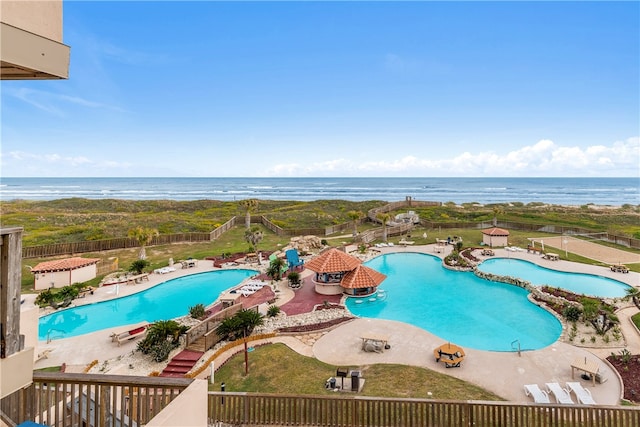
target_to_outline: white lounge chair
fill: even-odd
[[[547,391],[552,393],[556,399],[557,403],[564,404],[574,404],[574,403],[567,389],[561,387],[559,383],[546,383]]]
[[[238,292],[245,297],[249,297],[248,296],[253,294],[257,291],[254,290],[246,289],[240,289]]]
[[[526,396],[532,396],[535,403],[551,403],[547,391],[541,390],[537,384],[529,384],[524,386]]]
[[[593,398],[589,390],[583,387],[581,383],[577,382],[567,382],[566,384],[567,388],[575,394],[578,402],[587,405],[595,405],[596,403]]]

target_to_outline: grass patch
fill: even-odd
[[[297,353],[283,344],[272,344],[255,348],[249,355],[249,374],[245,376],[244,356],[242,352],[232,357],[215,374],[216,384],[210,386],[210,390],[219,391],[219,383],[226,382],[226,391],[241,392],[253,392],[287,394],[320,395],[336,394],[324,388],[326,380],[335,375],[337,367]],[[470,383],[428,369],[394,364],[377,364],[352,367],[361,370],[365,383],[361,395],[369,396],[407,398],[427,398],[461,400],[504,400],[498,396]]]
[[[640,330],[640,313],[637,313],[631,317],[632,320],[635,326]]]

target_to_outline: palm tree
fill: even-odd
[[[234,316],[224,319],[216,329],[216,333],[222,337],[228,337],[233,340],[241,338],[244,338],[245,368],[245,375],[248,374],[248,350],[246,337],[250,335],[257,326],[263,325],[264,319],[260,313],[254,310],[241,309]]]
[[[493,214],[493,226],[496,227],[497,225],[497,219],[498,215],[500,215],[504,214],[504,210],[502,206],[495,206],[492,208]]]
[[[626,290],[626,294],[628,294],[622,299],[625,300],[631,300],[638,309],[640,309],[640,289],[633,287],[631,287]]]
[[[265,273],[274,280],[279,281],[282,277],[282,273],[285,265],[286,265],[285,261],[281,258],[275,257],[270,263]]]
[[[251,246],[253,252],[257,252],[257,245],[262,241],[263,235],[262,231],[257,227],[252,227],[251,229],[247,229],[244,234],[245,241],[247,241]],[[260,265],[261,263],[260,258],[258,255],[258,261]]]
[[[139,226],[128,231],[128,237],[136,239],[141,247],[139,254],[139,259],[142,260],[146,259],[146,251],[145,246],[150,244],[153,240],[154,237],[159,236],[158,230],[151,228],[146,228]]]
[[[358,234],[357,230],[358,220],[359,220],[364,217],[364,213],[360,211],[358,211],[352,210],[347,213],[347,215],[353,222],[353,234],[354,238]]]
[[[382,222],[383,230],[383,242],[387,243],[387,221],[389,221],[391,217],[390,213],[384,212],[380,212],[376,214],[376,218],[380,221]]]
[[[251,212],[252,212],[257,208],[258,204],[258,200],[256,199],[246,199],[241,201],[240,200],[240,205],[244,208],[246,212],[245,221],[245,228],[248,229],[251,227]]]

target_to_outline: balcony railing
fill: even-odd
[[[4,398],[1,403],[2,416],[0,420],[11,426],[27,421],[33,421],[50,426],[109,426],[126,427],[141,426],[147,423],[194,381],[186,378],[145,377],[112,375],[56,373],[34,371],[31,385]]]
[[[542,405],[479,401],[448,401],[425,399],[400,399],[354,396],[304,396],[218,392],[209,392],[209,424],[279,426],[284,425],[361,427],[370,426],[426,426],[449,427],[472,426],[502,427],[549,426],[580,427],[640,427],[640,407],[568,405],[547,404]]]

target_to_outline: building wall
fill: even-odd
[[[28,31],[61,43],[63,39],[63,7],[62,0],[35,1],[31,0],[11,0],[13,1],[2,0],[0,3],[0,18],[2,22]]]
[[[51,287],[60,288],[76,283],[84,282],[92,279],[96,277],[97,271],[96,263],[84,267],[72,270],[52,272],[38,273],[35,274],[35,290],[43,290]]]
[[[483,234],[483,242],[485,245],[489,245],[491,247],[502,247],[507,246],[508,242],[508,236],[493,236],[485,234]]]

